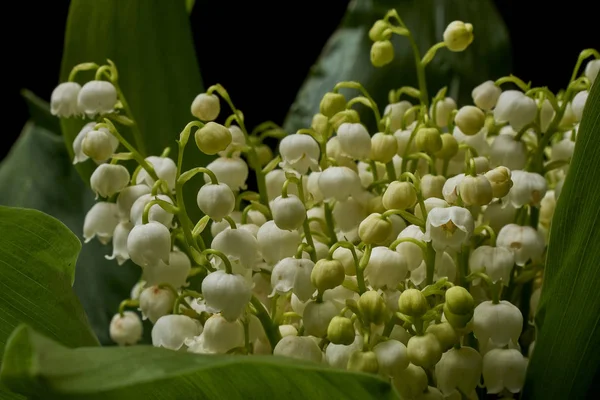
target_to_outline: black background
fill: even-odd
[[[269,119],[281,123],[309,69],[318,56],[323,46],[340,21],[348,4],[348,0],[304,0],[300,2],[284,2],[256,1],[252,2],[198,1],[191,16],[191,20],[201,72],[205,85],[221,83],[232,93],[239,108],[260,121]],[[19,93],[25,87],[47,100],[58,81],[65,27],[69,4],[68,0],[11,2],[11,8],[3,11],[2,37],[5,42],[2,51],[3,102],[1,160],[17,137],[28,117],[26,106]],[[573,0],[566,2],[495,0],[496,5],[509,28],[513,51],[513,72],[526,81],[532,80],[534,85],[548,85],[553,91],[563,87],[568,80],[579,52],[584,48],[600,46],[597,21],[589,2]],[[237,50],[232,52],[232,42]]]

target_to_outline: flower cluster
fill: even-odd
[[[543,87],[532,87],[513,76],[485,82],[472,90],[473,105],[458,106],[443,87],[432,99],[428,96],[423,72],[438,50],[463,51],[473,41],[473,26],[455,20],[445,31],[442,40],[421,57],[414,45],[420,87],[404,87],[391,91],[384,113],[358,82],[339,82],[323,99],[310,127],[288,135],[273,123],[264,123],[249,133],[242,116],[223,87],[217,84],[195,98],[190,107],[194,118],[179,135],[177,163],[165,152],[159,156],[145,156],[119,132],[129,129],[138,142],[137,126],[119,86],[115,65],[81,64],[74,69],[69,82],[60,84],[52,94],[52,112],[60,117],[85,116],[96,119],[85,126],[73,142],[74,164],[91,159],[98,165],[89,181],[99,200],[89,211],[84,222],[85,241],[113,242],[111,258],[122,264],[129,259],[141,269],[141,277],[110,323],[110,336],[119,345],[133,345],[142,338],[142,321],[134,309],[151,322],[153,346],[196,353],[273,354],[324,363],[337,368],[374,373],[390,379],[404,399],[476,399],[478,385],[491,394],[511,395],[520,391],[534,342],[523,340],[522,332],[533,327],[550,223],[575,144],[578,125],[590,87],[598,75],[600,56],[594,49],[582,52],[568,87],[556,95]],[[374,43],[370,58],[375,66],[385,65],[394,58],[390,37],[398,35],[415,40],[398,15],[392,10],[368,32]],[[205,216],[193,222],[186,211],[182,187],[197,174],[202,174],[205,182],[197,194],[197,206]],[[182,171],[183,152],[192,134],[200,153],[217,156],[208,166]],[[369,133],[353,106],[360,103],[373,111],[377,129]],[[96,79],[80,87],[74,80],[77,71],[96,70]],[[268,137],[281,138],[276,157],[262,141]],[[251,172],[256,178],[256,191],[246,190]],[[223,116],[222,101],[230,111],[223,124],[214,121]],[[578,74],[584,60],[592,56],[583,74]],[[129,159],[136,162],[135,169],[126,167]]]

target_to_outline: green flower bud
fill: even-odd
[[[356,351],[352,353],[348,361],[347,368],[348,370],[353,371],[363,372],[376,374],[379,369],[377,358],[375,353],[371,351],[364,352],[360,351]]]
[[[329,92],[325,94],[320,103],[320,112],[327,117],[333,117],[337,113],[342,111],[346,109],[346,100],[344,96],[339,93],[335,93]]]
[[[439,342],[443,352],[449,349],[453,346],[459,341],[459,337],[454,329],[450,323],[446,322],[441,322],[443,323],[429,325],[426,332],[435,335]]]
[[[372,136],[371,141],[371,149],[370,158],[375,161],[383,163],[387,163],[391,161],[397,152],[398,144],[396,137],[392,135],[387,135],[381,132],[379,132]]]
[[[199,119],[203,121],[211,121],[215,120],[218,116],[220,112],[220,105],[219,98],[214,94],[208,95],[210,94],[202,93],[197,95],[193,101],[191,107],[191,111],[192,115]]]
[[[473,312],[466,314],[455,314],[450,311],[446,302],[443,307],[444,315],[447,321],[458,331],[459,331],[466,327],[471,320],[473,315]]]
[[[355,339],[355,331],[353,322],[348,318],[339,316],[335,316],[330,322],[328,326],[327,333],[327,338],[334,344],[349,345],[353,343]]]
[[[484,127],[486,119],[485,115],[482,110],[474,106],[463,106],[458,112],[455,117],[455,124],[464,134],[469,136],[477,134],[480,130]]]
[[[399,311],[403,314],[413,317],[420,317],[424,315],[429,309],[429,305],[425,297],[420,290],[416,289],[407,289],[400,294],[398,301],[399,307]]]
[[[417,201],[417,195],[416,190],[413,184],[409,182],[405,182],[393,181],[387,188],[382,198],[383,205],[387,210],[396,209],[405,210],[414,206]]]
[[[450,312],[454,314],[463,315],[472,314],[475,306],[473,297],[464,287],[458,286],[453,286],[446,291],[445,298],[445,304]]]
[[[438,198],[443,199],[443,194],[442,190],[444,185],[446,181],[445,177],[441,175],[433,175],[427,174],[421,178],[421,189],[423,196],[425,199],[434,197]]]
[[[379,293],[375,291],[367,291],[361,295],[358,301],[358,308],[365,323],[371,323],[378,325],[383,323],[386,315],[386,308],[385,301]]]
[[[327,138],[330,131],[330,127],[329,118],[322,114],[319,113],[314,115],[312,120],[311,127],[321,138]]]
[[[359,123],[360,119],[359,115],[357,111],[353,109],[346,109],[346,110],[339,112],[332,117],[331,116],[330,122],[332,126],[335,131],[344,123]]]
[[[412,364],[426,368],[431,368],[442,358],[442,348],[439,341],[435,335],[431,333],[426,333],[425,335],[419,336],[414,336],[409,339],[407,346],[407,354],[409,359]]]
[[[358,229],[359,238],[366,244],[376,244],[384,242],[391,234],[393,227],[390,221],[382,217],[382,215],[377,213],[372,213],[361,222]]]
[[[459,150],[459,145],[457,140],[452,134],[448,133],[441,134],[442,144],[442,148],[437,152],[435,154],[436,157],[446,160],[453,158],[457,154]]]
[[[396,388],[403,399],[413,399],[421,396],[428,386],[428,379],[426,373],[423,368],[410,363],[409,366],[399,374],[393,377],[393,383],[395,388]]]
[[[376,196],[368,200],[366,207],[367,212],[370,213],[382,213],[386,211],[385,207],[383,205],[382,200],[382,196]]]
[[[456,52],[464,51],[473,41],[473,28],[472,24],[459,21],[452,21],[447,27],[443,34],[444,42],[449,50]]]
[[[384,35],[384,31],[389,28],[389,24],[383,20],[377,20],[369,30],[369,37],[373,42],[389,39],[392,34]]]
[[[232,141],[232,136],[230,131],[223,125],[213,122],[208,122],[205,126],[195,131],[195,140],[198,147],[202,152],[208,155],[213,155],[226,149]]]
[[[434,128],[422,128],[417,132],[415,140],[416,144],[418,150],[427,152],[433,154],[441,150],[443,145],[440,133],[438,129]]]
[[[503,166],[499,166],[485,173],[485,176],[491,184],[492,188],[493,197],[497,198],[501,198],[507,195],[512,187],[513,186],[513,182],[511,178],[511,171],[507,168]]]
[[[315,265],[311,273],[311,282],[321,293],[328,289],[332,289],[342,284],[345,278],[345,273],[344,268],[341,262],[337,260],[320,259]]]
[[[472,205],[477,206],[483,206],[489,204],[493,198],[492,185],[485,176],[481,175],[474,176],[466,175],[460,183],[459,186],[459,192],[465,205],[470,206]]]
[[[273,158],[273,153],[269,146],[268,146],[264,144],[259,144],[255,146],[254,146],[260,166],[263,167],[269,163]]]
[[[376,67],[381,67],[386,65],[390,63],[394,58],[394,49],[392,43],[388,40],[383,40],[374,42],[371,48],[371,60],[372,64]]]

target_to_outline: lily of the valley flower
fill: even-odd
[[[287,136],[281,140],[279,147],[280,153],[283,161],[280,164],[281,168],[285,170],[291,169],[301,174],[306,174],[309,169],[316,171],[319,169],[318,163],[320,154],[319,144],[309,135],[301,134],[294,134]]]
[[[449,249],[456,251],[460,251],[461,246],[469,239],[474,229],[474,223],[472,215],[466,208],[452,206],[445,208],[435,208],[430,211],[427,218],[426,227],[426,231],[424,237],[424,241],[431,241],[434,249],[439,252]]]

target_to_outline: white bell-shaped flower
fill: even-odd
[[[208,311],[220,312],[223,317],[229,321],[233,321],[237,319],[241,316],[250,300],[252,295],[252,289],[248,282],[244,277],[219,270],[211,273],[202,281],[202,291]]]
[[[144,210],[147,204],[156,199],[162,200],[168,203],[172,204],[172,200],[167,195],[161,194],[154,196],[150,194],[144,194],[137,198],[131,206],[129,220],[136,225],[142,224]],[[152,222],[152,221],[160,223],[167,227],[171,227],[171,225],[174,215],[163,209],[159,204],[153,204],[150,208],[148,215],[148,221]]]
[[[191,261],[185,253],[175,249],[176,250],[170,252],[168,265],[160,260],[157,263],[149,265],[144,268],[142,278],[146,281],[148,285],[153,285],[168,284],[175,288],[179,288],[187,285],[186,282],[191,269]]]
[[[78,116],[82,113],[78,104],[78,96],[82,86],[75,82],[65,82],[58,85],[53,91],[51,95],[51,102],[50,107],[51,114],[59,117],[60,118],[68,118],[74,116]]]
[[[169,262],[171,247],[171,238],[169,230],[163,225],[157,222],[149,222],[148,224],[138,225],[134,226],[129,235],[127,241],[127,250],[132,261],[143,268],[144,267],[155,264],[161,259],[165,264]]]
[[[332,254],[332,258],[341,262],[344,268],[346,275],[352,276],[356,275],[356,264],[351,250],[343,247],[337,247]],[[359,249],[355,249],[355,253],[357,257],[357,260],[361,261],[360,260],[363,254]]]
[[[573,99],[571,104],[572,110],[577,121],[581,121],[582,116],[589,93],[588,91],[581,91],[575,95]]]
[[[434,121],[437,126],[442,128],[448,126],[448,125],[452,111],[456,110],[457,108],[456,102],[450,97],[446,97],[436,103],[436,111],[435,116],[436,120]],[[433,119],[433,104],[430,108],[430,115]]]
[[[273,293],[286,294],[292,291],[303,303],[311,298],[316,289],[313,285],[310,278],[312,270],[315,264],[310,259],[286,257],[278,262],[273,268],[271,275],[271,285],[273,289]]]
[[[429,198],[424,200],[425,209],[428,213],[435,208],[445,208],[451,206],[445,200],[438,198]],[[417,218],[421,219],[425,219],[423,214],[422,209],[419,204],[419,206],[415,208],[414,213]]]
[[[230,322],[219,314],[214,314],[205,322],[203,331],[201,335],[185,341],[189,352],[211,354],[224,354],[235,348],[244,346],[244,328],[242,322],[238,320]]]
[[[366,188],[374,182],[374,177],[371,165],[367,162],[359,161],[357,164],[357,171],[362,187]],[[380,179],[384,177],[386,173],[386,169],[385,164],[379,162],[375,162],[377,175]]]
[[[158,320],[159,318],[172,312],[175,300],[175,296],[173,292],[168,289],[163,289],[156,286],[149,286],[142,291],[139,298],[139,307],[142,312],[143,319],[149,319],[154,325]]]
[[[552,145],[551,150],[551,160],[556,161],[561,160],[568,161],[572,158],[574,151],[575,146],[575,142],[570,139],[564,139]]]
[[[218,116],[220,112],[220,104],[218,96],[214,94],[200,93],[194,99],[191,105],[191,114],[197,118],[203,121],[211,121],[215,120]]]
[[[375,289],[380,289],[385,287],[390,288],[396,288],[405,278],[408,270],[406,261],[401,254],[383,246],[373,247],[369,262],[364,272],[365,276],[368,280],[370,285]]]
[[[390,131],[395,132],[403,127],[403,119],[405,119],[407,125],[412,124],[415,119],[415,115],[414,110],[407,115],[406,116],[406,112],[413,106],[409,101],[404,100],[399,102],[387,105],[384,110],[384,116],[389,117],[390,121]]]
[[[319,171],[319,163],[320,149],[318,143],[310,135],[302,134],[294,134],[286,136],[282,139],[279,145],[279,149],[282,160],[280,167],[284,170],[293,170],[301,174],[306,174],[309,169],[315,171]]]
[[[101,128],[97,130],[93,129],[84,134],[80,142],[76,144],[81,147],[76,150],[79,150],[86,156],[93,159],[97,163],[102,163],[106,161],[111,157],[112,157],[119,145],[119,140],[105,128]],[[74,149],[77,141],[77,137],[74,145]]]
[[[459,348],[453,348],[444,353],[441,359],[435,366],[435,374],[437,385],[445,396],[449,396],[454,393],[458,393],[457,389],[464,393],[471,393],[478,385],[482,369],[482,357],[476,350],[470,347],[461,347]]]
[[[111,113],[114,109],[118,100],[116,88],[113,84],[107,81],[94,80],[86,83],[81,89],[78,94],[78,107],[91,118],[98,114]]]
[[[253,234],[246,230],[238,229],[226,229],[214,237],[211,247],[216,250],[220,251],[226,255],[229,259],[239,261],[242,266],[247,269],[252,269],[256,263],[258,248],[258,243]]]
[[[452,204],[456,204],[459,194],[459,190],[460,184],[465,177],[465,174],[462,173],[457,175],[446,180],[443,186],[442,190],[442,194],[447,203]]]
[[[515,219],[517,209],[510,204],[506,204],[504,205],[500,202],[495,202],[485,207],[483,215],[483,223],[488,225],[495,231],[493,232],[498,232],[506,225],[513,222]]]
[[[175,190],[175,184],[177,168],[173,160],[167,157],[148,156],[145,161],[152,165],[158,178],[164,180],[170,190]],[[155,181],[148,173],[145,169],[141,169],[136,178],[136,184],[145,184],[151,187],[154,185]]]
[[[490,150],[490,162],[492,167],[504,166],[512,170],[520,170],[525,167],[527,160],[527,148],[524,142],[517,140],[512,136],[507,134],[500,134],[493,139]]]
[[[171,314],[160,317],[153,326],[151,334],[153,347],[162,347],[173,350],[178,350],[183,346],[185,341],[202,333],[202,326],[199,321],[184,315]]]
[[[339,201],[345,200],[352,195],[358,193],[361,189],[361,184],[360,179],[356,172],[347,167],[329,167],[320,174],[318,184],[321,191],[325,199],[329,199],[333,198]]]
[[[522,331],[523,321],[521,310],[508,301],[503,300],[496,304],[491,301],[486,301],[480,304],[475,308],[473,316],[473,333],[483,347],[490,339],[493,346],[502,347],[507,345],[512,341],[513,344],[517,344]]]
[[[338,314],[339,310],[333,301],[329,301],[317,302],[310,299],[306,304],[302,315],[303,317],[303,322],[305,330],[305,334],[317,337],[324,337],[327,333],[327,329],[332,318]]]
[[[307,184],[307,192],[311,196],[313,203],[320,203],[323,199],[323,195],[321,191],[318,183],[321,172],[313,172],[308,175]]]
[[[280,229],[287,230],[295,230],[301,227],[306,217],[306,210],[302,201],[296,195],[289,195],[286,197],[278,196],[270,204],[274,222]]]
[[[104,164],[100,164],[91,175],[90,182],[91,189],[96,193],[96,199],[98,196],[105,197],[109,197],[119,192],[128,186],[130,178],[129,171],[123,165]]]
[[[475,105],[485,111],[488,111],[494,108],[502,92],[502,91],[499,87],[495,85],[494,81],[488,80],[479,85],[473,89],[471,94]]]
[[[83,139],[88,135],[86,134],[93,130],[96,124],[95,122],[91,122],[85,125],[84,125],[74,140],[72,147],[74,156],[73,160],[73,164],[75,164],[86,161],[89,157],[83,152],[82,145]]]
[[[104,257],[108,260],[112,260],[116,258],[118,265],[121,265],[130,258],[127,248],[127,242],[129,234],[133,226],[130,222],[126,221],[121,221],[115,228],[113,234],[112,242],[113,246],[113,252],[111,256],[107,255]]]
[[[338,166],[345,166],[352,169],[352,170],[356,171],[356,164],[354,160],[350,156],[343,152],[340,143],[338,136],[333,136],[326,142],[326,153],[327,157],[335,160]]]
[[[456,277],[456,265],[452,257],[446,252],[436,252],[434,264],[434,272],[433,277],[435,281],[442,278],[446,278],[452,283]],[[410,272],[410,276],[409,278],[415,285],[419,285],[426,281],[427,268],[426,264],[423,260],[418,267]]]
[[[349,197],[345,200],[342,200],[335,203],[332,213],[335,222],[335,226],[344,232],[347,232],[357,228],[362,221],[366,218],[367,214],[366,207],[365,207],[353,197]]]
[[[115,203],[101,202],[96,202],[90,209],[85,216],[83,230],[83,236],[86,243],[90,242],[95,236],[103,244],[107,244],[111,239],[115,229],[119,222],[117,207]]]
[[[297,231],[289,231],[278,228],[274,221],[268,221],[260,227],[257,237],[258,247],[265,261],[269,264],[273,265],[279,261],[287,257],[292,257],[296,253],[298,246],[301,242],[301,234]]]
[[[445,208],[435,208],[430,211],[427,217],[426,226],[426,231],[424,237],[424,241],[431,241],[434,249],[437,251],[443,251],[448,248],[459,252],[462,244],[468,241],[474,229],[474,223],[473,218],[469,210],[461,207],[452,206]]]
[[[230,155],[235,157],[239,157],[240,153],[246,146],[246,138],[242,130],[236,125],[232,125],[228,127],[231,134],[232,140],[225,150],[218,153],[218,156],[225,157]]]
[[[413,129],[408,129],[404,130],[395,130],[394,135],[397,141],[397,154],[399,157],[403,157],[406,151],[409,144],[410,139],[412,135]],[[413,138],[410,145],[409,154],[417,151],[415,141]]]
[[[396,340],[387,340],[387,341],[379,343],[373,347],[373,352],[375,352],[379,366],[379,373],[385,376],[394,377],[408,367],[409,363],[406,347],[404,344]]]
[[[395,249],[402,257],[405,261],[409,271],[416,270],[423,261],[423,253],[421,249],[417,244],[409,242],[401,242]],[[411,238],[423,241],[424,234],[417,225],[409,225],[398,235],[398,239],[405,238]]]
[[[537,106],[534,100],[526,96],[522,92],[514,90],[509,90],[501,93],[494,111],[494,117],[497,122],[508,122],[517,131],[518,131],[534,120],[537,113]]]
[[[353,343],[349,345],[338,344],[329,343],[325,351],[325,359],[328,365],[335,368],[343,369],[347,369],[348,361],[352,353],[362,350],[363,346],[363,339],[361,335],[356,335]]]
[[[124,311],[123,315],[116,313],[110,321],[109,331],[110,337],[115,343],[122,346],[127,345],[134,345],[142,338],[143,328],[142,322],[137,313],[130,311]]]
[[[139,300],[139,298],[146,286],[146,282],[142,280],[139,280],[132,288],[130,292],[130,299],[135,300]]]
[[[503,285],[508,286],[512,269],[515,263],[514,255],[512,251],[504,247],[499,247],[485,246],[485,245],[477,248],[472,252],[469,258],[469,268],[471,273],[480,272],[487,274],[493,283],[500,281]]]
[[[219,182],[226,184],[235,192],[246,188],[246,182],[249,172],[248,166],[244,160],[239,157],[219,157],[214,160],[205,167],[210,170],[215,174]],[[204,179],[206,183],[210,183],[210,177],[204,173]]]
[[[512,204],[514,207],[519,208],[526,204],[538,206],[545,195],[547,188],[547,183],[544,177],[537,173],[519,170],[511,171],[511,180],[513,181],[513,185],[508,194],[503,200],[503,202]]]
[[[328,302],[332,302],[338,309],[340,312],[346,305],[346,301],[350,299],[358,301],[360,297],[359,294],[352,290],[345,288],[342,284],[334,288],[326,290],[323,294],[323,301]]]
[[[521,267],[529,260],[540,260],[545,249],[545,242],[543,236],[536,230],[529,226],[522,226],[515,224],[508,224],[501,229],[497,237],[497,246],[508,248],[514,253],[515,263]]]
[[[202,186],[199,191],[197,197],[197,204],[201,211],[215,221],[221,221],[223,217],[227,216],[235,209],[235,197],[230,187],[223,183],[214,184],[209,183]]]
[[[493,349],[486,353],[483,358],[483,366],[482,371],[484,382],[488,394],[496,394],[500,393],[505,389],[512,393],[516,393],[520,392],[525,382],[525,378],[528,364],[528,360],[517,349]]]
[[[145,194],[151,193],[151,188],[146,185],[134,185],[125,188],[119,192],[116,203],[118,208],[118,214],[121,221],[125,221],[130,222],[130,217],[131,209],[135,201],[140,197]]]
[[[599,73],[600,69],[600,59],[589,60],[588,62],[585,69],[584,74],[588,79],[589,80],[591,85],[593,85]]]
[[[266,174],[265,179],[267,190],[267,196],[270,201],[281,195],[284,184],[286,180],[286,172],[281,169],[274,169]],[[298,196],[297,186],[294,184],[291,185],[288,185],[287,190],[288,194],[292,194]],[[303,180],[303,189],[307,189],[307,180]]]
[[[371,138],[365,126],[360,123],[343,123],[338,128],[337,133],[342,151],[347,154],[352,158],[361,160],[369,158],[371,150]]]
[[[462,143],[466,144],[474,148],[477,152],[479,156],[485,156],[489,154],[490,145],[487,140],[487,135],[488,133],[487,128],[484,128],[476,134],[471,136],[466,135],[457,127],[455,127],[452,133],[455,138],[459,144]],[[465,150],[459,150],[455,158],[464,165]]]
[[[421,367],[410,363],[407,368],[402,371],[397,375],[393,377],[392,383],[404,400],[405,399],[419,399],[428,388],[428,379],[425,370]]]
[[[307,336],[286,336],[278,342],[273,351],[273,355],[293,358],[318,363],[322,363],[322,352],[314,339]]]
[[[540,109],[540,131],[545,134],[555,116],[555,112],[549,100],[545,99]]]

